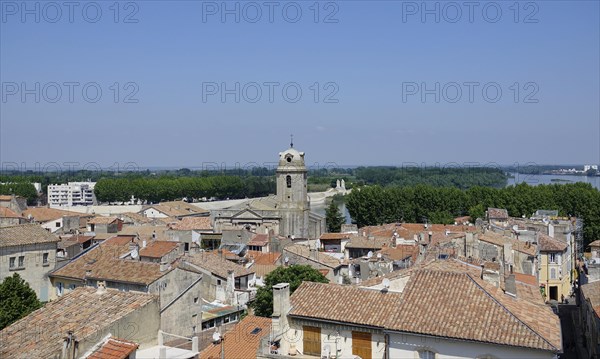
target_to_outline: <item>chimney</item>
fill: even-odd
[[[161,261],[160,264],[160,270],[161,272],[165,272],[169,268],[169,264],[167,262],[163,261]]]
[[[231,305],[237,305],[237,298],[235,294],[235,280],[234,271],[232,270],[228,270],[227,273],[226,287],[227,303]]]
[[[97,284],[97,289],[96,294],[100,295],[105,293],[106,291],[106,282],[104,281],[98,281]]]
[[[515,297],[517,296],[517,290],[515,278],[515,275],[512,273],[505,277],[505,293]]]
[[[78,342],[72,330],[69,330],[66,337],[64,337],[63,342],[62,354],[61,358],[66,359],[75,359],[78,354]]]
[[[289,311],[290,305],[289,299],[290,295],[290,287],[289,283],[280,283],[273,286],[273,315],[278,317],[284,315]]]
[[[313,261],[318,261],[318,252],[315,244],[315,248],[311,247],[309,247],[309,255],[310,259],[315,260]]]
[[[272,325],[274,333],[274,337],[283,334],[288,327],[287,314],[290,309],[290,287],[289,283],[280,283],[273,286],[273,304]]]

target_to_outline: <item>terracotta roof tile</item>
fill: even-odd
[[[600,247],[600,240],[597,240],[592,242],[587,246],[592,247]]]
[[[266,234],[254,234],[251,238],[249,242],[246,244],[249,246],[264,246],[268,244],[269,242],[269,236]]]
[[[370,238],[357,235],[353,235],[348,242],[345,247],[348,248],[357,248],[379,250],[385,245],[390,245],[390,237],[378,237]]]
[[[561,351],[561,335],[559,318],[547,307],[505,294],[498,288],[491,285],[468,273],[428,270],[417,270],[412,274],[403,294],[402,301],[387,325],[391,330],[482,342],[532,348],[553,351]]]
[[[269,265],[276,264],[280,257],[281,257],[281,253],[277,252],[261,253],[263,252],[253,251],[248,251],[248,257],[252,258],[253,259],[255,264],[260,265]]]
[[[515,278],[515,280],[529,285],[538,287],[539,285],[537,278],[533,275],[529,275],[521,273],[514,272]]]
[[[23,216],[27,218],[30,216],[37,222],[45,222],[58,219],[67,216],[87,217],[89,215],[81,213],[52,208],[42,207],[31,207],[23,211]]]
[[[183,260],[212,273],[222,278],[227,278],[228,272],[230,270],[234,271],[234,277],[249,275],[256,272],[252,268],[248,269],[243,266],[230,261],[225,258],[221,258],[218,253],[214,252],[203,252],[195,254],[189,254],[183,257]]]
[[[22,224],[20,225],[9,226],[0,228],[0,247],[18,246],[28,244],[56,243],[60,241],[60,239],[43,228],[38,224]]]
[[[9,218],[25,218],[14,211],[6,207],[0,207],[0,217]]]
[[[334,284],[303,282],[290,297],[292,308],[289,314],[292,316],[318,319],[377,327],[383,327],[389,315],[399,307],[401,294],[390,292],[385,293],[378,291]]]
[[[403,260],[409,257],[411,258],[412,263],[415,263],[419,254],[419,245],[398,245],[395,247],[384,247],[377,253],[381,253],[383,257],[393,261]]]
[[[109,338],[101,347],[86,358],[87,359],[128,359],[130,354],[134,352],[140,346],[137,344],[132,342],[117,338]]]
[[[237,359],[248,358],[256,358],[258,349],[260,345],[260,340],[265,336],[269,335],[271,328],[271,319],[269,318],[248,315],[241,321],[234,326],[230,331],[225,334],[224,347],[224,357]],[[221,344],[212,344],[200,353],[200,359],[217,359],[221,358]]]
[[[325,233],[321,235],[320,238],[321,241],[334,240],[348,239],[350,238],[352,234],[348,233]]]
[[[142,210],[143,211],[149,208],[153,208],[162,213],[170,217],[179,217],[186,216],[195,215],[203,213],[207,213],[208,211],[201,208],[182,201],[171,201],[167,202],[162,202],[158,204],[149,205]]]
[[[596,315],[600,318],[600,280],[595,282],[589,283],[581,286],[581,290],[583,295],[587,301],[589,301]]]
[[[509,218],[508,213],[506,209],[492,208],[488,208],[487,212],[488,218],[495,219],[507,219]]]
[[[68,330],[73,330],[75,336],[80,340],[87,338],[97,341],[99,332],[106,330],[117,321],[138,309],[158,301],[158,296],[133,292],[121,292],[116,290],[108,289],[102,294],[97,294],[95,288],[86,288],[80,287],[56,300],[49,303],[20,320],[0,331],[0,358],[49,358],[60,357],[63,340]]]
[[[90,250],[81,256],[49,274],[52,277],[63,277],[83,280],[87,278],[110,281],[140,284],[145,285],[151,284],[167,273],[167,271],[160,271],[160,264],[129,259],[119,259],[119,257],[129,252],[129,244],[132,237],[118,236],[107,240],[98,246]]]
[[[538,233],[538,242],[539,250],[545,252],[562,252],[566,250],[568,246],[567,242],[560,241],[542,233]]]
[[[139,253],[141,257],[160,258],[164,256],[172,251],[177,249],[179,245],[179,242],[167,241],[154,241],[147,244],[146,248],[141,248]]]
[[[213,228],[210,217],[184,217],[179,221],[170,223],[168,228],[175,230],[212,230]]]
[[[310,260],[314,261],[311,257],[310,249],[308,246],[299,244],[293,244],[285,247],[283,251],[291,253]],[[322,252],[316,251],[316,262],[331,268],[336,268],[342,265],[340,261],[332,256]]]
[[[88,221],[89,224],[109,224],[115,222],[118,218],[113,216],[109,217],[103,216],[96,216]]]

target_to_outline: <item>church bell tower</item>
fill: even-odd
[[[308,232],[308,214],[310,209],[307,192],[307,170],[305,165],[304,152],[300,152],[295,149],[292,142],[289,149],[279,153],[279,163],[276,171],[277,197],[277,206],[282,217],[280,225],[280,234],[286,236],[294,236],[300,238],[307,238]]]

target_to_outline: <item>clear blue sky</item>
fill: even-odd
[[[35,163],[96,162],[103,166],[133,162],[141,166],[199,166],[208,162],[242,163],[275,161],[277,153],[289,145],[289,134],[293,132],[296,147],[306,152],[309,164],[333,162],[341,165],[464,162],[497,163],[600,163],[600,23],[599,1],[554,1],[520,2],[518,15],[513,1],[476,2],[472,16],[460,0],[461,14],[444,2],[358,1],[320,2],[317,16],[313,1],[276,2],[271,23],[268,3],[226,2],[229,9],[239,5],[239,24],[232,13],[222,19],[221,2],[181,1],[137,1],[120,3],[117,15],[112,1],[97,3],[103,15],[96,16],[96,5],[78,1],[69,20],[69,8],[60,1],[62,15],[44,2],[27,1],[31,14],[20,3],[3,1],[0,37],[2,87],[0,149],[1,162],[22,162],[32,168]],[[298,83],[303,96],[294,104],[282,97],[282,86],[287,83]],[[223,103],[215,83],[233,87],[240,82],[240,103],[228,94]],[[85,83],[96,83],[103,95],[93,104],[94,86],[86,100],[81,93]],[[433,93],[421,99],[422,82],[430,89],[440,84],[438,104]],[[439,23],[431,13],[422,18],[422,5],[432,10],[439,4]],[[33,90],[39,82],[39,104],[32,93],[21,97],[24,86]],[[279,82],[271,103],[265,82]],[[471,102],[465,82],[479,82]],[[71,104],[66,82],[78,82]],[[136,103],[124,103],[126,96],[137,87]],[[337,103],[325,103],[326,95],[335,90]],[[255,104],[256,94],[253,82],[260,84],[262,95]],[[496,85],[503,91],[498,101],[492,104]],[[483,85],[492,83],[488,98],[482,96]],[[114,103],[114,82],[122,87]],[[321,87],[315,104],[313,82]],[[261,7],[262,16],[252,23],[257,16],[254,3]],[[54,82],[60,85],[62,96],[56,95]],[[458,98],[454,83],[458,83],[463,94]],[[288,93],[288,100],[295,98],[293,85]],[[303,14],[294,22],[298,6]],[[136,83],[126,89],[122,88],[128,82]],[[513,84],[519,83],[518,95]]]

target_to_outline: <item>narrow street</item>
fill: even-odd
[[[563,349],[564,353],[560,355],[560,359],[575,359],[579,358],[577,353],[576,344],[576,329],[574,325],[574,318],[577,314],[578,307],[574,304],[565,304],[563,305],[559,305],[559,315],[561,324],[563,340]]]

